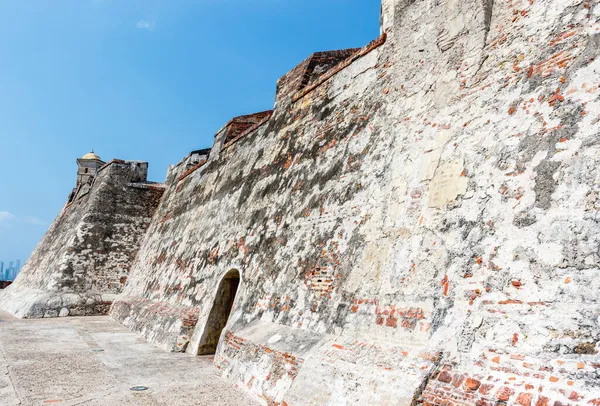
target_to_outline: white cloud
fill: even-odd
[[[47,226],[49,222],[31,216],[27,216],[19,217],[9,212],[5,211],[0,211],[0,227],[8,227],[15,223],[20,223],[18,222],[34,225],[43,226]]]
[[[156,27],[156,23],[155,19],[150,19],[152,20],[142,20],[138,21],[136,26],[138,29],[142,29],[150,31],[154,31]]]
[[[8,222],[16,221],[17,219],[17,217],[11,213],[4,211],[0,211],[0,225],[10,223]]]

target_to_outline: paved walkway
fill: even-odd
[[[0,313],[0,405],[80,405],[109,406],[132,405],[236,405],[253,405],[257,404],[216,375],[211,357],[195,357],[185,354],[166,353],[150,345],[136,335],[108,317],[91,317],[30,320],[17,320],[4,313]],[[135,386],[147,386],[148,390],[141,392],[134,392],[129,389]]]

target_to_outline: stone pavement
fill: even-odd
[[[166,353],[152,346],[108,317],[78,317],[54,319],[20,320],[0,312],[0,405],[88,405],[103,406],[136,405],[251,405],[255,402],[217,376],[211,357],[194,357],[187,354]],[[130,391],[133,386],[146,386],[148,390],[140,392]]]

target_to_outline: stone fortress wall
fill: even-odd
[[[161,185],[146,183],[148,164],[143,162],[113,160],[101,168],[92,183],[79,186],[36,248],[13,284],[0,294],[0,307],[20,317],[47,317],[107,314],[114,298],[121,290],[127,280],[130,267],[164,189]]]
[[[197,354],[213,347],[222,309],[232,309],[216,349],[215,361],[222,375],[268,405],[372,404],[539,405],[600,405],[600,337],[598,296],[600,263],[600,72],[600,5],[579,0],[429,1],[382,0],[382,36],[364,48],[314,54],[278,82],[275,110],[236,118],[218,132],[211,150],[195,151],[169,170],[163,195],[130,270],[128,280],[111,309],[111,315],[166,350]],[[30,284],[23,276],[18,287]]]
[[[112,315],[165,349],[195,352],[201,347],[221,279],[234,268],[241,273],[240,291],[215,358],[222,374],[269,404],[397,404],[417,402],[465,404],[598,401],[598,384],[596,274],[598,267],[598,89],[596,29],[599,9],[586,3],[550,1],[524,2],[383,2],[382,38],[364,49],[329,53],[344,56],[313,74],[310,57],[280,80],[273,116],[228,143],[221,129],[207,160],[185,176],[170,176],[165,196],[132,271],[132,279],[113,308]]]

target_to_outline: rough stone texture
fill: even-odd
[[[329,78],[325,72],[303,84],[306,61],[280,81],[276,107],[269,121],[227,146],[220,131],[207,162],[181,181],[177,173],[170,173],[164,198],[133,268],[131,279],[112,310],[112,315],[165,349],[197,352],[222,276],[234,268],[243,275],[235,304],[215,359],[224,377],[245,387],[265,404],[496,404],[600,404],[598,303],[600,174],[598,39],[600,5],[570,0],[440,2],[385,0],[382,6],[382,31],[387,35],[385,43],[344,64]]]
[[[19,317],[55,317],[106,314],[116,294],[120,293],[129,273],[129,269],[164,190],[163,186],[146,183],[147,162],[129,162],[114,160],[101,169],[90,188],[80,189],[72,201],[66,205],[51,226],[13,284],[0,293],[0,308],[10,312]]]
[[[196,354],[213,323],[210,318],[224,276],[237,269],[242,279],[215,358],[222,375],[267,405],[375,404],[486,405],[490,404],[553,405],[600,405],[599,310],[600,264],[600,73],[600,5],[578,0],[382,1],[382,37],[361,50],[349,50],[339,64],[325,63],[316,75],[310,72],[310,58],[279,81],[275,110],[246,121],[232,139],[227,125],[217,133],[212,149],[192,164],[192,155],[168,171],[165,193],[131,270],[130,278],[110,314],[163,349]]]

